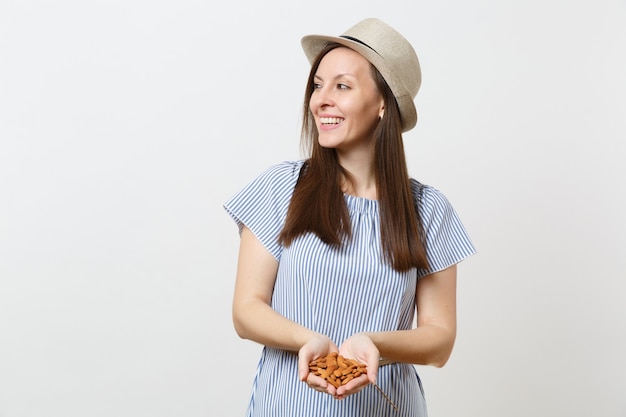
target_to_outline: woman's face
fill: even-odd
[[[310,109],[314,117],[319,134],[319,142],[322,147],[334,148],[340,151],[348,151],[366,147],[372,149],[373,141],[372,133],[378,122],[384,108],[383,98],[378,90],[372,77],[370,63],[358,53],[345,47],[339,47],[328,52],[321,61],[314,77],[314,88],[310,101]]]

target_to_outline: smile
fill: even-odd
[[[340,123],[344,120],[343,118],[333,117],[321,117],[320,119],[320,123],[323,125],[335,125]]]

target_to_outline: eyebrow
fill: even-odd
[[[356,76],[350,73],[341,73],[331,78],[334,80],[346,76],[353,78],[357,78]],[[323,80],[323,78],[316,74],[314,76],[315,79]]]

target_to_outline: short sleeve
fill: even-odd
[[[426,242],[426,248],[429,265],[429,269],[419,269],[418,278],[443,270],[462,261],[477,252],[465,228],[456,212],[446,197],[437,189],[412,180],[412,189],[421,218]]]
[[[271,167],[265,172],[256,178],[224,204],[224,208],[237,224],[240,232],[245,225],[278,261],[282,252],[282,247],[278,241],[278,236],[284,224],[288,208],[303,161],[285,162]]]

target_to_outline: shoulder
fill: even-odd
[[[262,174],[258,176],[252,181],[251,186],[259,192],[268,192],[272,194],[281,194],[290,195],[293,191],[298,180],[301,167],[305,161],[284,161],[268,167]]]
[[[270,166],[255,177],[247,184],[241,192],[258,192],[279,191],[287,189],[293,189],[298,178],[300,169],[304,161],[284,161]]]
[[[427,229],[431,227],[437,227],[452,222],[458,222],[457,215],[453,206],[444,193],[437,188],[429,185],[423,184],[411,178],[411,186],[413,195],[414,203],[422,222],[422,225]]]
[[[262,200],[268,202],[275,199],[282,200],[289,197],[294,188],[298,178],[300,169],[304,161],[285,161],[271,166],[255,177],[244,187],[235,194],[226,204],[228,206],[235,204],[251,204],[256,205]]]
[[[238,225],[240,232],[245,225],[269,251],[276,259],[280,259],[282,249],[277,237],[282,229],[292,194],[298,179],[300,170],[304,161],[285,161],[269,167],[223,204],[225,209]]]
[[[438,189],[432,186],[424,184],[412,178],[411,177],[410,181],[413,198],[416,205],[420,210],[446,207],[450,205],[450,203],[444,194]]]
[[[440,271],[456,263],[477,252],[461,220],[450,202],[442,192],[434,187],[422,184],[415,180],[411,179],[411,186],[416,206],[419,213],[421,225],[423,229],[429,265],[428,269],[420,270],[418,276],[424,276],[434,272]]]
[[[276,181],[280,182],[283,181],[296,180],[299,176],[300,170],[305,160],[298,160],[296,161],[284,161],[271,166],[260,176],[263,178],[265,178],[271,181]]]

